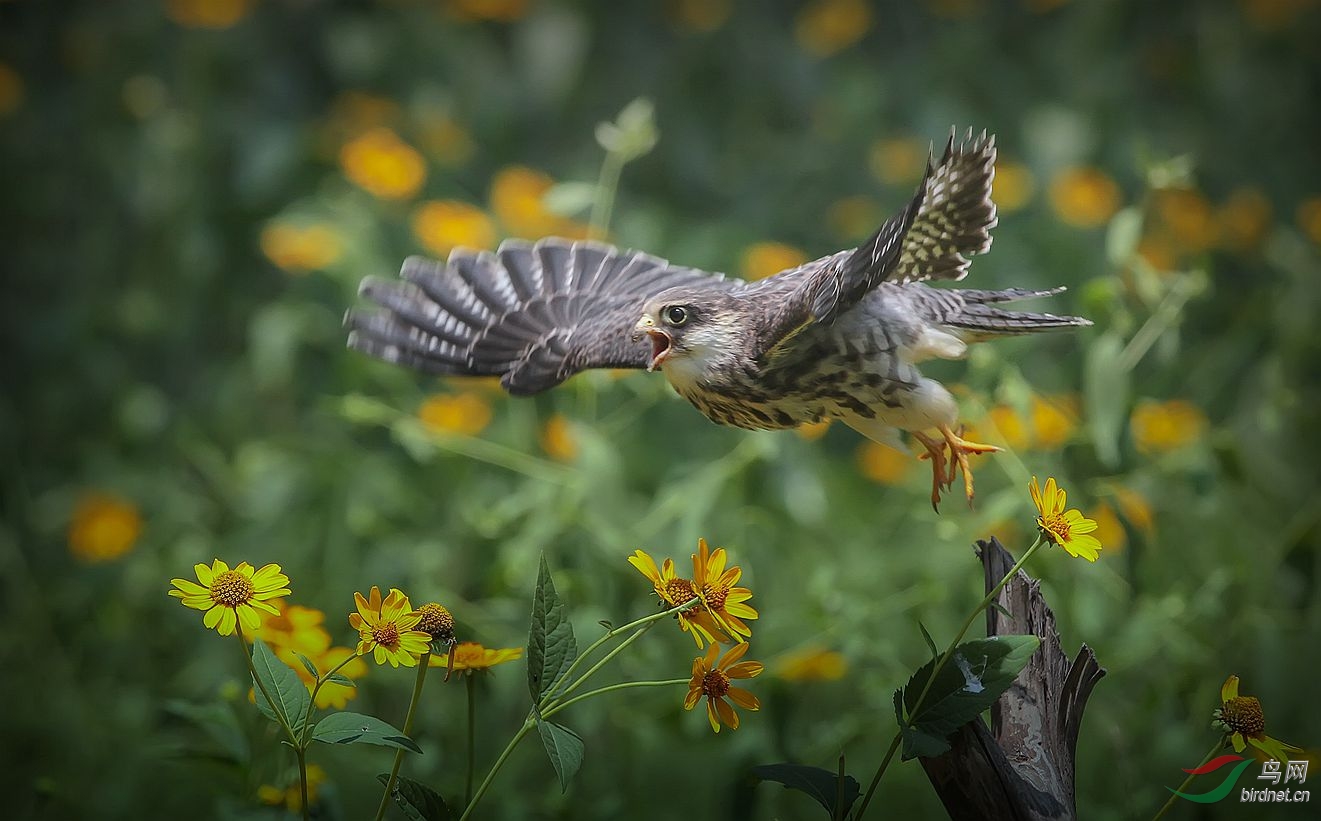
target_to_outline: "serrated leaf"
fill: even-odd
[[[527,656],[528,684],[533,701],[538,702],[554,685],[576,658],[576,640],[553,583],[548,565],[543,554],[540,561],[539,573],[533,604]]]
[[[414,780],[397,775],[392,793],[394,800],[409,821],[449,821],[453,816],[451,810],[440,795],[430,788]],[[389,780],[388,774],[378,774],[377,779],[384,786]]]
[[[925,627],[923,623],[919,620],[918,625],[921,633],[931,653],[933,658],[937,658],[940,654],[934,641]]]
[[[845,817],[861,793],[859,782],[851,776],[845,776],[841,792],[838,774],[822,768],[789,763],[768,764],[753,767],[753,773],[757,778],[782,784],[785,788],[803,792],[812,798],[824,808],[832,819]],[[842,807],[836,805],[842,797]]]
[[[252,661],[256,676],[254,683],[254,697],[256,705],[261,712],[272,720],[290,727],[296,734],[301,730],[310,702],[310,695],[296,671],[280,660],[261,639],[254,639],[252,647]],[[268,703],[263,691],[263,685],[275,704]]]
[[[305,668],[310,674],[314,680],[319,678],[320,674],[314,662],[303,654],[296,651],[294,651],[294,655],[298,658]]]
[[[313,740],[331,744],[348,744],[363,743],[397,748],[420,754],[422,751],[415,742],[391,725],[375,717],[348,711],[333,713],[325,717],[314,727],[312,735]]]
[[[1116,467],[1120,461],[1119,439],[1128,410],[1130,375],[1120,359],[1125,344],[1115,333],[1105,333],[1088,348],[1084,370],[1085,399],[1091,436],[1098,458],[1109,467]]]
[[[935,739],[948,748],[943,739],[990,707],[1012,684],[1041,643],[1037,636],[1022,636],[1002,636],[965,642],[957,646],[950,658],[935,677],[929,689],[925,686],[935,666],[934,660],[922,666],[903,689],[902,704],[907,720],[900,719],[901,727],[915,731],[904,738],[904,758],[934,754],[925,751],[935,747],[930,740]],[[927,692],[920,707],[914,707],[924,688]],[[901,706],[896,698],[896,713]]]
[[[356,688],[356,682],[340,673],[330,673],[325,680],[327,683]]]
[[[584,757],[585,747],[581,738],[571,730],[561,725],[547,721],[538,721],[538,731],[544,747],[560,781],[562,792],[566,791],[569,784],[580,768]]]

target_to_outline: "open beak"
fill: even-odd
[[[661,366],[671,353],[672,338],[663,331],[652,328],[645,331],[652,345],[652,357],[647,369],[650,373]]]

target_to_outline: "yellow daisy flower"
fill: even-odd
[[[268,603],[279,611],[278,615],[263,620],[259,628],[254,631],[244,631],[251,634],[248,638],[259,638],[273,648],[288,648],[313,658],[326,651],[331,646],[331,637],[324,625],[324,613],[318,609],[289,604],[281,600],[273,600]]]
[[[1076,509],[1066,510],[1066,492],[1058,487],[1054,478],[1048,478],[1043,492],[1034,475],[1030,484],[1031,497],[1038,511],[1037,524],[1044,536],[1052,543],[1062,547],[1072,556],[1095,562],[1102,547],[1100,541],[1090,533],[1097,529],[1097,523],[1093,520],[1086,518]]]
[[[523,653],[523,647],[492,649],[475,642],[460,642],[455,647],[452,671],[484,671],[494,666],[519,659]],[[449,656],[432,655],[429,666],[445,668],[449,666]]]
[[[1243,752],[1249,745],[1266,757],[1278,760],[1290,760],[1290,754],[1302,753],[1302,749],[1270,737],[1264,733],[1265,721],[1260,702],[1256,697],[1239,695],[1239,678],[1231,674],[1222,686],[1221,693],[1222,705],[1213,712],[1213,727],[1225,733],[1226,739],[1238,753]]]
[[[724,547],[710,553],[705,539],[699,539],[699,552],[692,555],[694,569],[693,584],[701,598],[704,609],[710,614],[718,625],[738,643],[751,636],[751,629],[742,619],[758,619],[758,612],[745,602],[752,597],[752,592],[747,588],[735,586],[741,577],[741,568],[737,566],[725,568],[727,557]]]
[[[290,594],[288,578],[277,564],[268,564],[256,570],[246,561],[231,570],[226,563],[217,558],[210,566],[200,562],[194,568],[199,584],[188,580],[177,578],[170,580],[175,589],[168,594],[179,599],[188,608],[205,611],[204,624],[208,629],[216,629],[220,635],[231,635],[240,622],[245,630],[256,630],[261,626],[262,618],[258,610],[279,616],[279,611],[268,600]]]
[[[415,628],[422,617],[422,612],[414,611],[407,596],[397,588],[392,588],[383,602],[378,586],[372,586],[367,599],[359,593],[354,594],[357,611],[349,615],[350,625],[359,632],[358,655],[365,655],[370,652],[377,664],[389,663],[393,666],[415,667],[421,655],[429,651],[430,634]]]
[[[674,560],[667,558],[659,568],[649,554],[641,550],[636,550],[634,555],[628,558],[628,562],[651,581],[662,609],[671,609],[696,598],[701,598],[693,580],[676,576]],[[682,630],[692,635],[699,649],[708,643],[717,643],[730,641],[699,602],[690,608],[675,615]]]
[[[713,730],[718,733],[722,723],[732,729],[739,728],[739,717],[726,698],[744,709],[755,711],[760,709],[759,700],[747,690],[730,684],[732,679],[745,679],[755,677],[763,671],[763,665],[758,662],[740,662],[750,645],[745,642],[731,647],[717,663],[718,645],[712,643],[704,657],[694,658],[692,669],[692,677],[684,704],[686,710],[692,710],[703,695],[707,698],[707,716]]]

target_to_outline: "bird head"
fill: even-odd
[[[649,372],[667,366],[667,373],[676,369],[697,372],[704,371],[732,353],[737,342],[735,316],[726,296],[695,292],[689,289],[677,288],[662,293],[648,303],[634,329],[634,339],[649,338],[653,351],[648,366]]]

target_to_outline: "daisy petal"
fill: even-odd
[[[215,629],[220,622],[224,611],[229,609],[218,605],[209,609],[204,616],[204,626],[209,629]]]
[[[737,705],[751,711],[758,711],[760,708],[759,700],[751,692],[739,687],[730,687],[727,697]]]
[[[714,732],[720,733],[720,723],[717,714],[714,699],[707,697],[707,716],[710,724]]]
[[[1239,685],[1239,677],[1235,675],[1231,675],[1226,680],[1221,689],[1221,701],[1226,702],[1238,697]]]
[[[237,617],[234,609],[229,607],[219,607],[221,614],[219,626],[217,628],[220,635],[227,636],[233,633],[235,629],[237,621]]]
[[[209,594],[208,588],[191,581],[184,579],[176,578],[171,580],[171,584],[179,590],[188,595],[205,595]],[[198,565],[198,567],[203,567],[203,565]]]
[[[723,723],[733,729],[738,729],[739,725],[739,718],[736,712],[731,705],[723,699],[715,699],[716,710]]]

